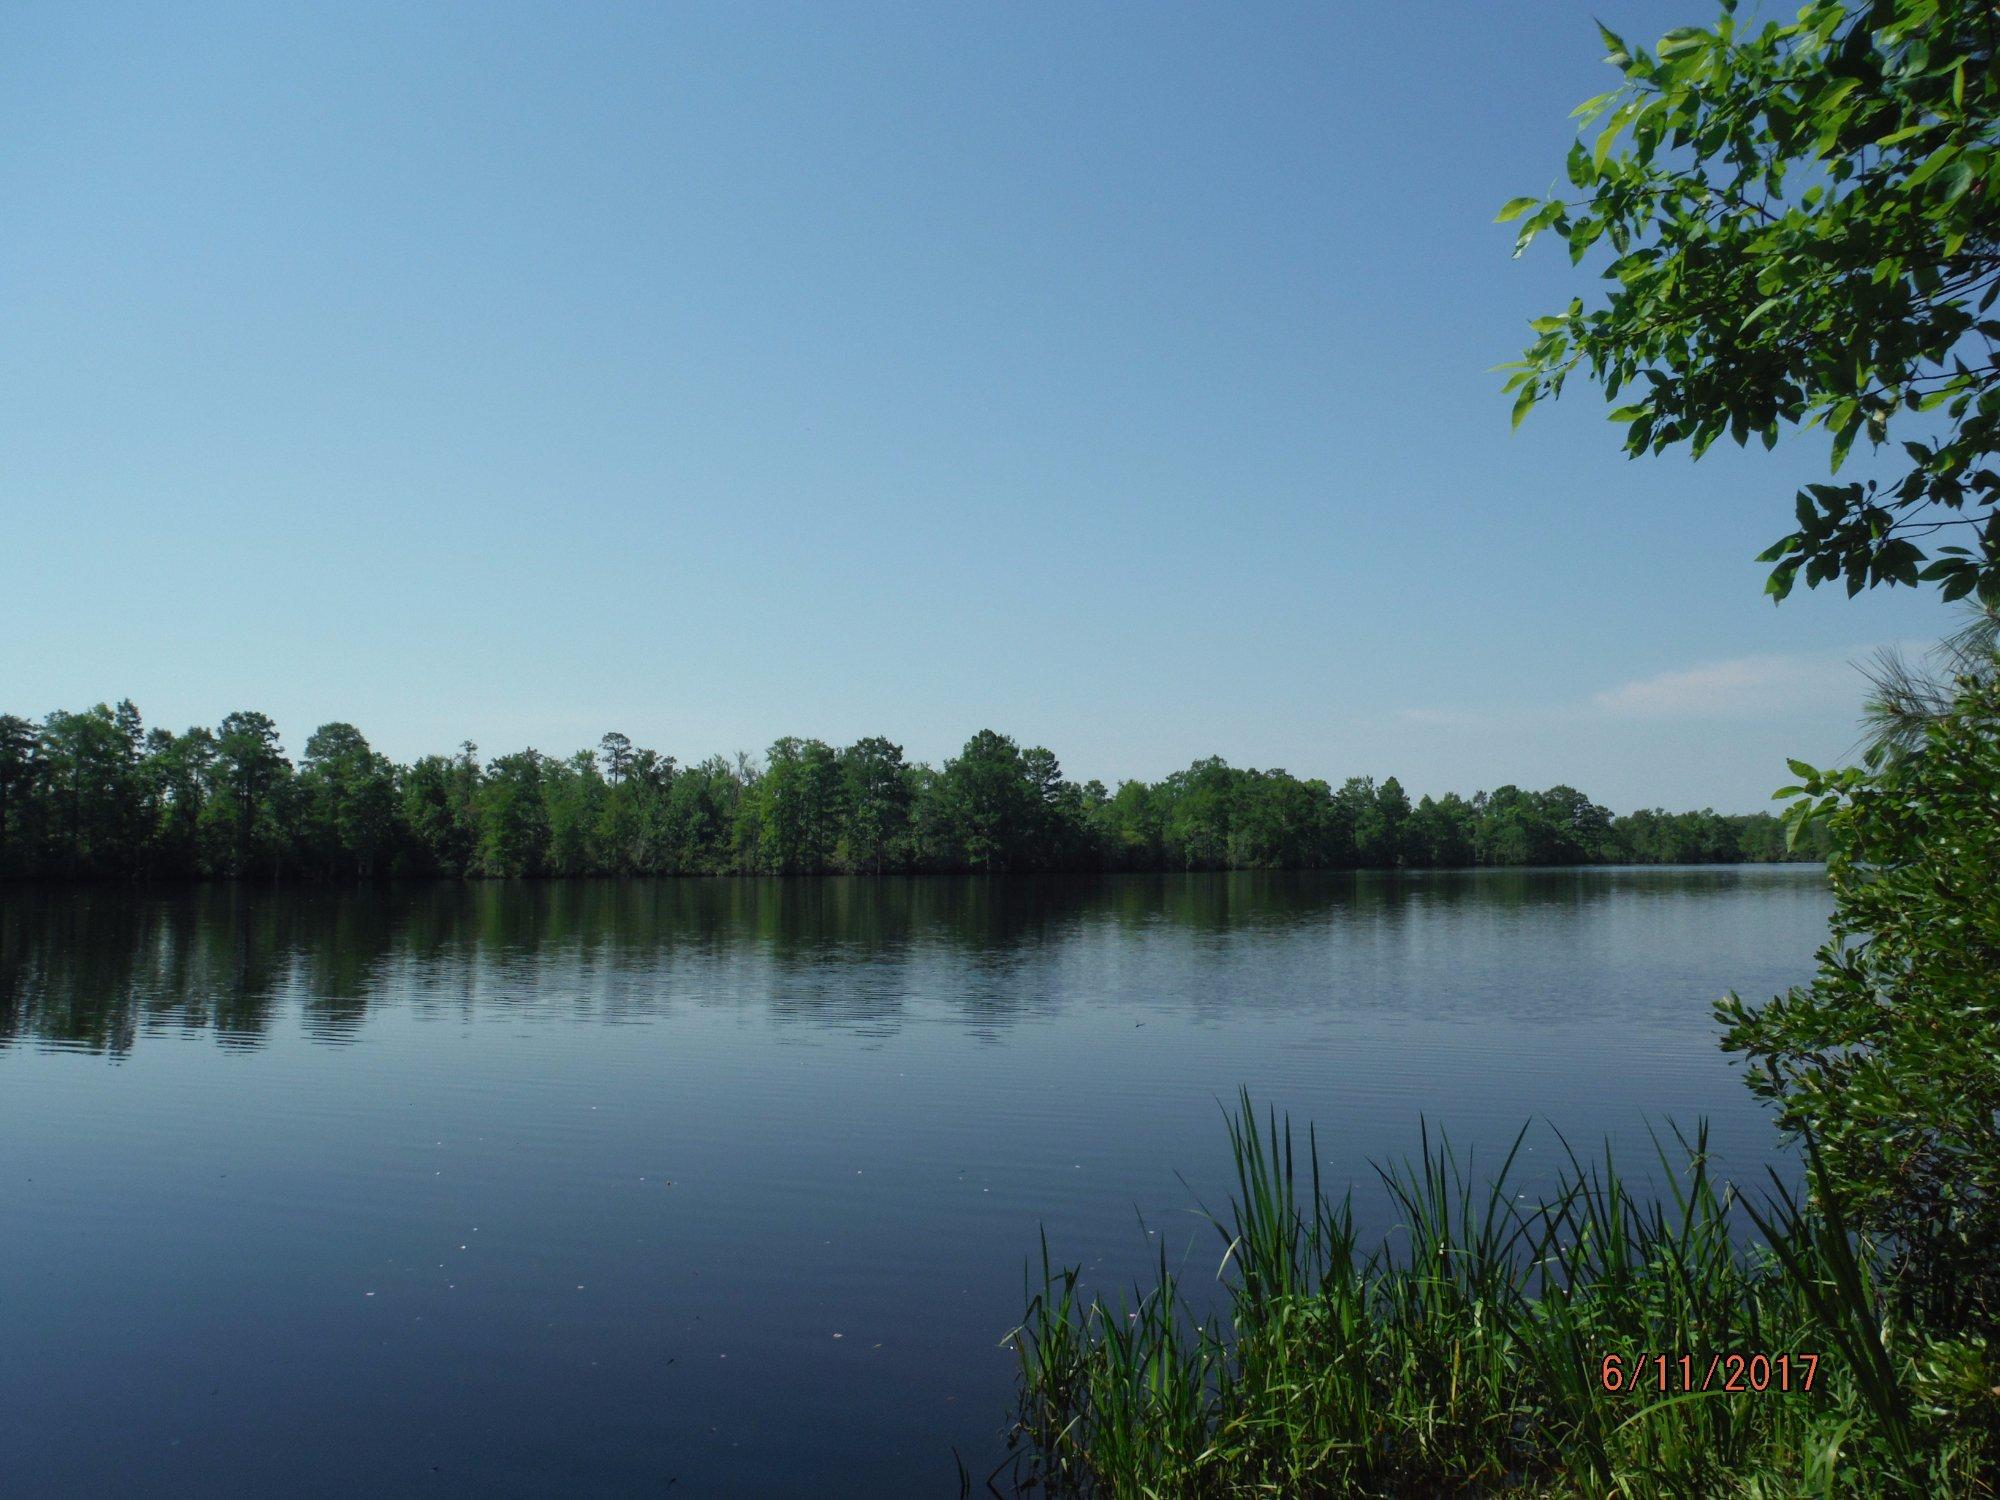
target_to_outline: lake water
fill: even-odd
[[[1054,1251],[1115,1288],[1167,1252],[1207,1277],[1220,1245],[1189,1207],[1224,1196],[1222,1104],[1240,1087],[1316,1124],[1328,1174],[1360,1185],[1361,1218],[1386,1230],[1367,1163],[1414,1151],[1421,1117],[1489,1160],[1530,1119],[1527,1188],[1569,1140],[1643,1164],[1649,1123],[1710,1118],[1717,1155],[1741,1179],[1771,1160],[1772,1130],[1717,1047],[1709,1004],[1727,988],[1760,998],[1806,978],[1831,905],[1817,867],[1362,876],[1253,874],[1115,878],[640,882],[418,887],[356,892],[0,890],[0,1491],[25,1496],[956,1494],[955,1449],[980,1476],[1002,1457],[1024,1265],[1045,1225]]]

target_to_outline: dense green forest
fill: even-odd
[[[475,746],[395,765],[347,723],[321,725],[294,765],[267,715],[233,712],[216,729],[147,730],[130,701],[28,720],[0,715],[0,872],[16,877],[207,877],[322,878],[939,871],[1461,867],[1476,865],[1770,861],[1788,858],[1781,826],[1772,816],[1647,811],[1616,817],[1569,786],[1411,800],[1396,779],[1352,778],[1339,785],[1205,759],[1156,783],[1071,782],[1051,752],[984,729],[940,769],[907,762],[894,742],[870,737],[843,748],[791,736],[773,743],[760,767],[742,755],[684,766],[617,733],[567,758],[524,750],[480,762]]]

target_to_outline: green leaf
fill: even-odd
[[[1796,847],[1797,841],[1810,815],[1810,804],[1806,802],[1796,802],[1782,814],[1781,821],[1786,831],[1786,847],[1788,852]]]
[[[1660,57],[1665,58],[1708,47],[1712,40],[1711,35],[1700,27],[1682,27],[1669,32],[1659,43],[1657,50]]]
[[[1767,298],[1760,302],[1743,321],[1741,327],[1746,330],[1761,318],[1765,313],[1789,299],[1787,295],[1782,293]]]
[[[1753,560],[1759,562],[1773,562],[1801,550],[1801,538],[1795,533],[1784,537],[1757,555]]]
[[[1850,76],[1841,79],[1835,83],[1820,96],[1816,103],[1816,108],[1823,114],[1831,111],[1861,84],[1858,77]]]
[[[1592,97],[1576,107],[1572,112],[1572,117],[1586,123],[1600,114],[1616,100],[1622,91],[1615,89]]]
[[[1874,143],[1879,148],[1887,148],[1924,133],[1932,128],[1931,124],[1923,121],[1893,131],[1878,138]]]
[[[1532,382],[1521,391],[1512,408],[1511,427],[1517,429],[1536,399],[1537,388]]]
[[[1638,108],[1636,101],[1622,106],[1611,116],[1610,120],[1595,142],[1591,155],[1593,168],[1601,172],[1614,143]]]
[[[1961,149],[1956,143],[1947,143],[1930,154],[1904,181],[1905,190],[1920,186],[1945,167],[1958,158]]]
[[[1523,223],[1516,240],[1514,254],[1518,257],[1539,233],[1562,215],[1562,205],[1559,200],[1546,203]]]
[[[1507,201],[1496,216],[1494,222],[1499,223],[1507,223],[1519,217],[1530,209],[1536,207],[1541,200],[1535,197],[1524,196],[1513,198]]]

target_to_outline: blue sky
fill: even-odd
[[[294,750],[317,722],[347,718],[399,759],[457,744],[569,752],[613,727],[685,759],[807,733],[838,742],[882,732],[935,762],[985,724],[1055,749],[1075,777],[1156,777],[1205,753],[1309,775],[1398,774],[1414,792],[1570,781],[1611,805],[1762,807],[1789,754],[1832,760],[1851,745],[1862,682],[1846,663],[1883,643],[1934,639],[1948,622],[1925,595],[1818,591],[1771,608],[1752,556],[1785,528],[1793,485],[1825,470],[1823,442],[1630,463],[1588,388],[1512,432],[1491,366],[1516,356],[1527,321],[1583,288],[1556,246],[1513,262],[1498,203],[1551,184],[1578,100],[1610,85],[1591,17],[1650,40],[1710,2],[1152,7],[1148,6],[10,5],[0,26],[0,708],[30,714],[124,696],[176,729],[247,706],[272,712]]]

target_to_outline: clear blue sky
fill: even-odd
[[[294,752],[317,722],[350,719],[399,759],[457,744],[570,752],[612,727],[686,759],[804,733],[839,742],[879,731],[934,762],[986,724],[1054,748],[1075,777],[1155,777],[1205,753],[1309,775],[1398,774],[1414,792],[1570,781],[1608,803],[1762,807],[1788,753],[1831,760],[1852,744],[1861,681],[1844,663],[1881,643],[1940,635],[1945,613],[1922,595],[1801,594],[1774,611],[1751,557],[1785,528],[1793,483],[1824,471],[1823,443],[1629,463],[1588,388],[1512,433],[1491,365],[1516,356],[1530,318],[1582,288],[1556,246],[1513,262],[1497,204],[1551,184],[1576,101],[1609,85],[1591,15],[1648,40],[1713,2],[1297,6],[82,5],[67,0],[0,11],[0,708],[31,715],[126,696],[175,729],[254,706],[277,717]]]

